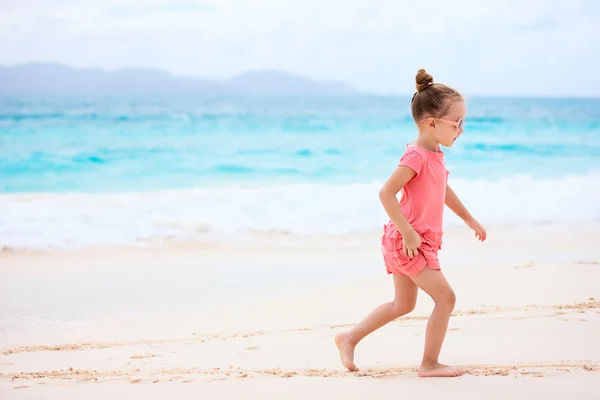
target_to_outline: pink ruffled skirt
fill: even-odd
[[[429,231],[423,232],[418,232],[422,238],[422,243],[418,250],[418,255],[412,259],[404,255],[403,250],[402,236],[393,223],[391,222],[384,226],[384,231],[381,242],[382,252],[385,266],[387,274],[414,276],[418,275],[426,266],[430,269],[440,270],[441,269],[438,257],[438,250],[441,249],[441,239],[442,233]]]

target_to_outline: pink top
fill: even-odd
[[[410,143],[400,161],[399,165],[409,167],[414,170],[416,174],[402,189],[402,195],[399,203],[402,211],[409,223],[422,238],[424,244],[428,245],[435,249],[441,249],[443,228],[443,215],[445,203],[446,187],[449,173],[445,167],[444,154],[441,150],[437,152],[428,150]],[[402,237],[394,224],[390,220],[384,229],[384,234],[389,237]]]

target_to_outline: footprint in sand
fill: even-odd
[[[519,373],[523,376],[526,376],[530,375],[534,377],[543,377],[543,375],[538,371],[522,371]]]
[[[158,357],[156,355],[152,354],[147,354],[145,355],[134,355],[129,358],[134,359],[142,359]]]

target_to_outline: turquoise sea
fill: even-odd
[[[0,97],[0,246],[38,248],[120,244],[142,244],[166,239],[193,241],[247,239],[258,233],[331,234],[378,231],[387,219],[377,197],[379,187],[396,166],[406,144],[417,135],[410,113],[410,97],[349,96],[345,97],[132,97]],[[488,224],[527,224],[600,221],[600,99],[492,98],[469,98],[466,130],[453,147],[444,149],[452,186],[478,219]],[[445,221],[449,224],[459,223],[449,212]]]

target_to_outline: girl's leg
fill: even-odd
[[[458,368],[445,365],[439,363],[438,359],[446,333],[450,316],[454,307],[456,298],[454,293],[443,274],[440,270],[433,270],[426,267],[423,271],[416,276],[412,278],[415,284],[431,296],[435,303],[434,309],[429,319],[426,330],[425,347],[422,362],[418,374],[421,377],[449,377],[463,375],[464,371]]]
[[[354,350],[359,341],[377,329],[401,316],[411,312],[414,308],[416,303],[418,288],[415,284],[409,277],[394,275],[395,297],[393,301],[382,304],[375,309],[352,329],[335,336],[335,342],[339,350],[342,364],[351,371],[359,370],[354,363]]]

